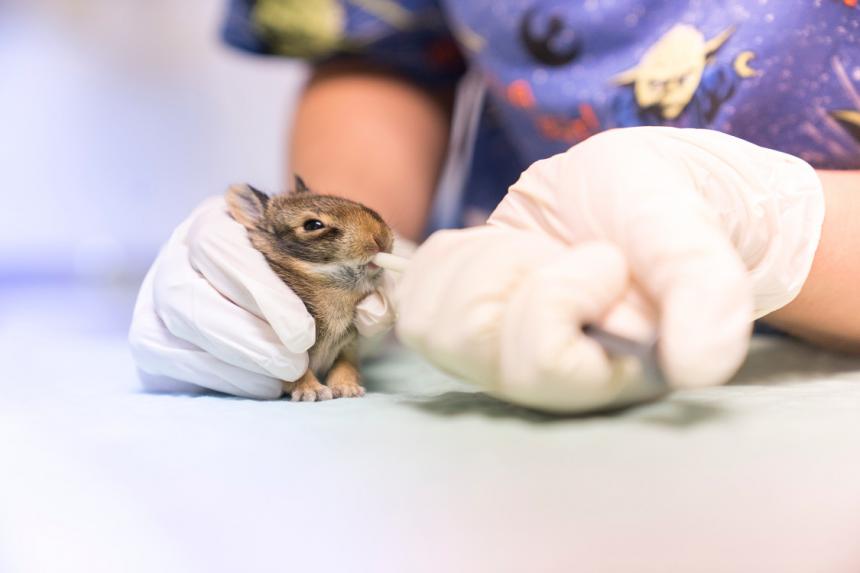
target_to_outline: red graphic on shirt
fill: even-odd
[[[843,0],[843,2],[846,6],[851,7],[857,7],[858,3],[858,0]]]
[[[584,140],[600,131],[600,123],[592,107],[588,104],[579,104],[579,117],[571,119],[554,117],[549,115],[540,115],[535,122],[539,130],[544,137],[551,140],[562,141],[573,144]]]
[[[432,66],[437,68],[448,69],[459,67],[463,65],[462,56],[455,42],[449,39],[441,39],[430,44],[426,52],[426,56]]]
[[[522,79],[518,79],[510,83],[506,90],[506,96],[509,103],[515,107],[526,108],[532,108],[535,104],[535,98],[528,82]]]

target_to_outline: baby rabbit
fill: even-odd
[[[290,393],[293,401],[309,401],[364,395],[357,366],[357,330],[353,323],[357,303],[380,285],[382,269],[370,261],[380,251],[390,252],[393,242],[393,232],[376,212],[358,203],[343,198],[313,193],[297,175],[294,191],[271,197],[248,185],[231,186],[226,197],[230,215],[247,229],[250,241],[265,257],[271,268],[304,302],[316,325],[316,340],[309,352],[309,368],[298,381],[284,383],[284,391]],[[327,373],[325,387],[316,377]]]

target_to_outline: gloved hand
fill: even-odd
[[[724,383],[737,369],[746,355],[752,320],[780,308],[796,297],[808,274],[820,234],[824,208],[821,185],[813,169],[802,160],[713,131],[647,127],[609,131],[595,136],[565,152],[534,164],[525,171],[483,227],[436,233],[418,250],[398,288],[398,335],[438,366],[507,400],[550,411],[577,412],[633,403],[649,397],[630,361],[610,359],[580,328],[593,322],[614,333],[644,340],[657,335],[661,368],[673,387],[693,387]]]
[[[183,390],[189,388],[186,383],[239,396],[254,398],[279,398],[283,393],[281,380],[294,381],[304,373],[308,364],[307,351],[315,341],[315,324],[301,300],[272,271],[261,254],[250,244],[245,229],[228,215],[223,197],[206,200],[175,231],[156,259],[143,282],[134,311],[129,337],[133,355],[143,375],[142,380],[148,388],[163,390]],[[393,324],[393,309],[385,292],[390,282],[379,292],[370,295],[359,304],[355,322],[361,334],[371,336],[386,331]]]

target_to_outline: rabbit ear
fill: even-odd
[[[294,193],[310,193],[311,191],[310,189],[301,177],[297,174],[294,175],[295,186]]]
[[[262,220],[269,197],[264,193],[247,184],[233,185],[228,189],[226,196],[226,200],[230,214],[235,220],[244,226],[249,229],[256,229]]]

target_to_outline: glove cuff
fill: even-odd
[[[754,295],[754,318],[760,318],[785,306],[797,297],[809,275],[820,239],[825,213],[825,204],[822,184],[813,167],[799,158],[776,152],[779,156],[773,166],[772,176],[767,187],[770,199],[758,205],[751,223],[766,229],[769,237],[766,250],[756,264],[749,266]]]

